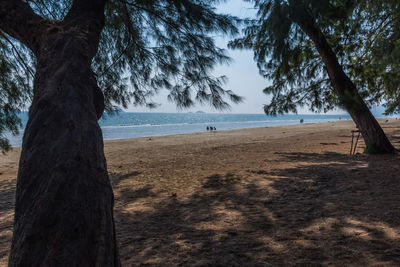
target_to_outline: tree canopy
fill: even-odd
[[[336,94],[332,91],[332,85],[322,59],[310,38],[295,21],[307,12],[314,18],[317,25],[336,55],[343,69],[354,83],[359,93],[369,104],[386,103],[388,113],[398,111],[399,103],[398,62],[397,58],[399,39],[398,33],[399,1],[308,0],[297,1],[275,0],[253,0],[254,4],[258,11],[257,16],[244,30],[244,36],[231,42],[229,47],[238,48],[249,48],[254,50],[254,56],[262,76],[272,81],[272,85],[264,89],[265,94],[272,94],[272,102],[265,106],[265,113],[270,114],[296,112],[299,106],[309,106],[312,111],[327,111],[341,105]]]
[[[154,107],[151,97],[163,88],[169,90],[168,99],[176,103],[179,108],[187,108],[196,103],[209,104],[218,109],[229,109],[228,99],[234,103],[240,102],[241,98],[229,90],[222,89],[227,77],[216,77],[211,74],[216,64],[229,63],[230,59],[224,50],[215,46],[213,34],[236,34],[239,20],[233,16],[215,13],[215,5],[221,1],[182,0],[184,1],[166,0],[149,1],[143,0],[112,0],[106,2],[105,11],[106,22],[102,32],[97,54],[92,62],[92,67],[104,96],[106,110],[111,111],[121,107],[125,108],[130,104]],[[8,150],[9,144],[2,134],[5,130],[17,131],[19,121],[17,112],[26,108],[32,96],[36,59],[29,49],[0,29],[0,72],[1,76],[0,89],[0,147]],[[50,0],[46,1],[28,0],[27,2],[35,13],[51,21],[61,20],[67,15],[73,1],[69,0],[58,1]]]
[[[361,52],[356,55],[354,62],[354,75],[357,80],[358,86],[367,88],[370,95],[376,102],[383,101],[385,104],[387,114],[400,113],[400,74],[398,70],[400,69],[399,61],[400,53],[400,2],[393,0],[386,0],[384,1],[365,1],[361,3],[356,19],[361,22],[361,26],[359,42],[362,46]]]

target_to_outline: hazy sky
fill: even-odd
[[[231,50],[227,48],[227,44],[230,39],[226,38],[217,37],[216,42],[218,46],[227,49],[229,55],[234,61],[228,66],[217,66],[213,74],[216,75],[227,75],[228,81],[224,88],[232,90],[237,94],[245,98],[244,102],[237,104],[231,104],[231,111],[224,111],[231,113],[263,113],[263,105],[268,103],[271,97],[262,93],[263,89],[271,83],[260,76],[256,64],[253,60],[253,52],[249,51]],[[174,103],[168,102],[167,98],[168,90],[162,90],[159,95],[152,99],[161,105],[154,109],[150,109],[143,107],[135,107],[131,106],[127,111],[138,112],[184,112],[202,110],[209,113],[213,113],[220,112],[207,105],[199,105],[187,110],[178,110]],[[232,14],[243,18],[254,16],[255,12],[250,3],[240,0],[229,0],[218,7],[218,12]],[[307,108],[297,110],[300,113],[310,113]],[[343,113],[339,111],[338,113]]]
[[[263,105],[269,102],[267,96],[262,93],[263,88],[267,86],[268,81],[262,78],[259,74],[256,64],[253,60],[253,53],[249,51],[228,50],[226,46],[230,39],[218,37],[216,40],[218,46],[226,48],[229,55],[234,61],[228,66],[217,66],[213,74],[218,76],[225,75],[228,77],[228,81],[224,88],[229,89],[241,96],[246,97],[243,103],[231,105],[232,109],[224,112],[241,113],[263,113]],[[129,107],[128,111],[145,112],[184,112],[202,110],[208,112],[219,112],[207,105],[199,105],[187,110],[178,110],[175,105],[167,100],[168,90],[162,90],[159,95],[152,99],[161,105],[154,109],[150,109],[143,107]],[[248,17],[254,15],[254,10],[250,4],[241,0],[230,0],[218,6],[218,11],[222,13],[227,13],[242,17]]]

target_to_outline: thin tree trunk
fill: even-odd
[[[325,65],[329,75],[332,86],[340,101],[340,102],[347,110],[360,130],[366,145],[366,152],[374,154],[385,153],[395,153],[395,149],[390,142],[379,124],[358,92],[354,84],[345,73],[336,56],[323,34],[315,24],[314,19],[306,11],[300,16],[294,17],[294,21],[298,24],[303,31],[308,35],[315,45]]]
[[[93,73],[90,68],[91,61],[97,50],[100,33],[104,24],[103,1],[75,1],[70,12],[64,21],[40,21],[45,29],[32,38],[27,33],[28,45],[35,53],[37,60],[36,73],[34,83],[34,97],[29,112],[29,118],[24,134],[17,183],[14,229],[9,266],[120,266],[113,216],[113,193],[109,180],[103,148],[102,133],[97,121],[104,109],[104,100]]]

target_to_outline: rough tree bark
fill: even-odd
[[[103,148],[102,133],[97,121],[104,109],[104,99],[90,66],[98,47],[99,37],[104,24],[104,0],[75,0],[68,14],[63,21],[54,21],[46,20],[35,14],[27,3],[17,0],[0,0],[0,29],[27,45],[35,54],[37,62],[34,84],[34,96],[29,112],[29,118],[24,134],[17,183],[14,229],[9,266],[120,266],[116,240],[113,215],[113,193],[109,180]]]
[[[340,102],[346,109],[361,132],[366,145],[366,152],[374,154],[395,153],[395,149],[392,145],[379,124],[358,92],[357,88],[344,71],[331,47],[328,43],[324,35],[316,25],[312,16],[306,12],[304,12],[299,16],[293,15],[292,18],[294,22],[298,24],[301,29],[308,35],[315,45],[326,67],[333,88],[338,97]]]

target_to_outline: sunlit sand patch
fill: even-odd
[[[198,230],[226,231],[231,228],[238,229],[242,225],[244,225],[245,219],[242,213],[238,211],[232,210],[228,210],[223,206],[218,206],[214,208],[215,220],[210,221],[200,222],[195,226],[195,229]]]
[[[387,238],[391,239],[398,240],[400,239],[400,232],[399,230],[388,226],[383,223],[379,223],[382,225],[383,229],[382,229],[384,232]]]
[[[273,224],[277,222],[278,219],[276,217],[273,212],[272,212],[268,210],[264,210],[261,214],[261,216],[265,217],[266,218],[272,223],[273,223]]]
[[[263,188],[268,188],[268,191],[269,193],[278,192],[272,188],[271,185],[273,185],[275,181],[271,180],[273,179],[268,179],[268,177],[264,178],[266,179],[258,179],[255,181],[254,182],[258,187]]]
[[[163,258],[156,254],[156,249],[152,247],[148,247],[143,250],[138,252],[137,256],[140,258],[145,259],[147,259],[140,263],[142,264],[153,265],[161,266],[163,262],[165,262],[165,260],[163,260]]]
[[[314,223],[307,227],[302,229],[301,231],[305,233],[313,232],[314,233],[319,233],[323,231],[330,231],[334,230],[334,225],[338,223],[338,220],[335,218],[324,218],[314,222]]]
[[[367,231],[363,229],[356,227],[342,227],[341,230],[345,235],[351,237],[355,237],[362,238],[366,240],[370,240],[373,239]]]
[[[174,240],[175,240],[174,243],[176,245],[179,247],[179,250],[184,251],[188,251],[192,249],[193,245],[187,240],[183,240],[181,239],[177,236],[173,237],[171,237],[173,241]]]
[[[121,211],[133,213],[131,212],[146,212],[150,213],[151,212],[155,212],[156,210],[154,207],[147,205],[142,201],[135,201],[137,202],[133,202],[125,204],[121,210]]]
[[[264,236],[259,238],[258,237],[258,241],[262,242],[263,243],[269,248],[273,250],[274,252],[278,253],[282,253],[286,250],[286,246],[278,242],[271,237]]]
[[[383,222],[364,222],[356,219],[350,218],[346,219],[347,223],[355,226],[362,227],[368,229],[382,232],[384,234],[386,238],[394,240],[399,240],[400,238],[400,229],[398,229],[394,228]]]
[[[13,211],[10,211],[6,212],[0,212],[0,222],[4,223],[11,222],[13,221],[14,213]]]

